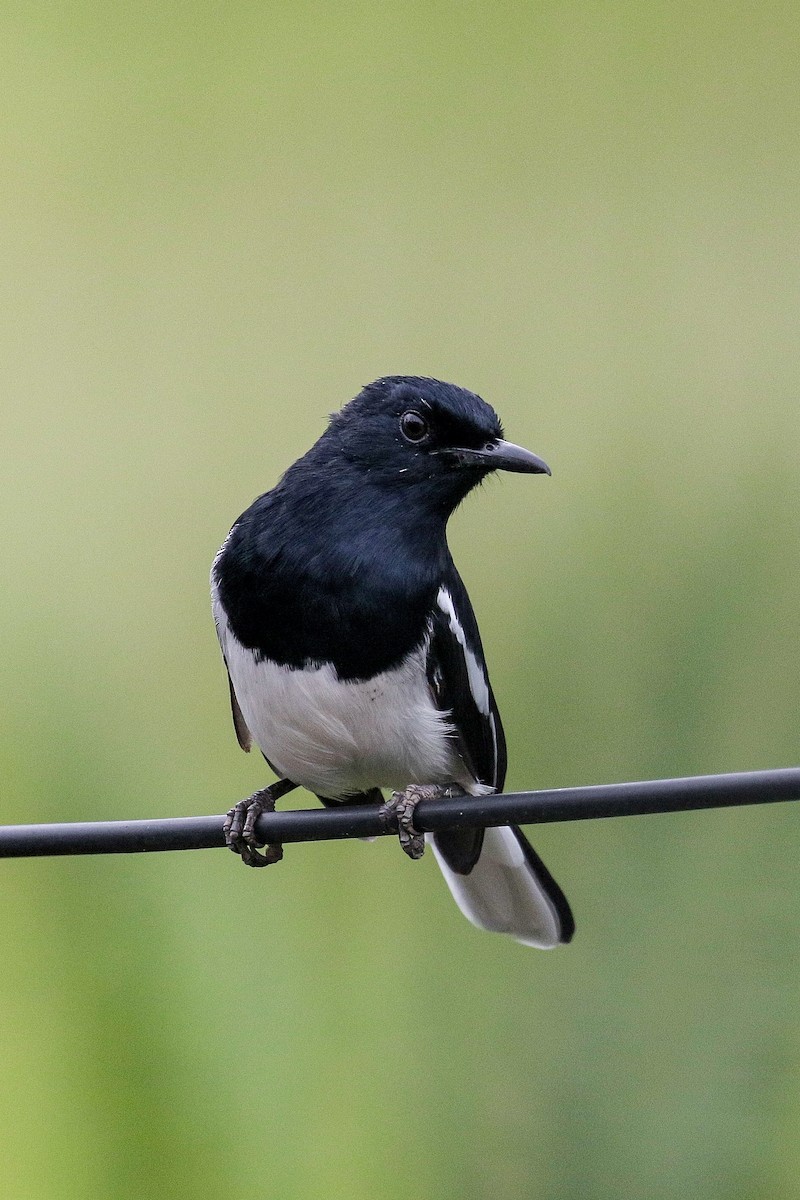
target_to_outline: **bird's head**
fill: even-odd
[[[548,465],[535,454],[504,439],[502,426],[494,409],[479,396],[460,387],[429,378],[392,375],[369,384],[339,412],[333,415],[324,441],[333,442],[337,452],[364,471],[375,483],[402,491],[410,485],[439,509],[452,510],[468,492],[492,471],[501,470],[528,473],[551,474]]]

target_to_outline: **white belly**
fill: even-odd
[[[253,739],[279,773],[321,796],[333,799],[375,787],[402,788],[410,783],[445,784],[456,782],[472,791],[475,785],[454,749],[447,716],[434,707],[426,678],[424,646],[411,654],[399,667],[364,682],[342,682],[331,665],[294,669],[256,658],[218,621],[225,655],[238,702]]]

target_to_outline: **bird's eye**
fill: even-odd
[[[404,412],[400,419],[400,427],[404,437],[411,443],[419,443],[425,439],[429,431],[428,423],[415,409]]]

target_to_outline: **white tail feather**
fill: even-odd
[[[561,943],[561,925],[555,907],[536,877],[511,829],[501,827],[486,829],[480,857],[470,874],[464,875],[452,871],[438,851],[431,835],[426,835],[450,890],[464,915],[476,926],[489,931],[507,933],[523,944],[543,949],[553,948]]]

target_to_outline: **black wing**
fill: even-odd
[[[252,736],[242,713],[233,685],[229,670],[228,677],[232,717],[237,739],[241,748],[246,752],[250,752],[253,742]]]
[[[431,618],[431,633],[427,663],[428,679],[437,707],[448,712],[455,727],[458,750],[476,781],[497,791],[503,788],[506,770],[506,746],[501,722],[490,684],[476,619],[468,595],[455,567],[452,563],[439,591]]]
[[[450,888],[469,919],[479,926],[509,932],[530,944],[548,946],[570,941],[576,926],[566,897],[520,829],[511,824],[510,831],[522,851],[526,869],[521,872],[517,863],[502,853],[502,839],[493,838],[494,852],[488,863],[473,873],[483,847],[484,829],[444,831],[434,834],[434,844]],[[431,619],[431,635],[427,669],[430,686],[438,707],[450,713],[459,753],[476,781],[501,791],[505,780],[507,762],[505,738],[489,680],[476,619],[462,582],[452,562],[440,589]]]
[[[438,593],[430,621],[431,630],[427,661],[428,681],[437,707],[447,712],[455,729],[454,736],[459,754],[476,782],[500,792],[504,783],[507,763],[505,739],[499,714],[490,684],[477,623],[468,595],[452,561]],[[480,853],[483,837],[483,830],[465,830],[436,834],[436,844],[453,870],[465,875],[472,869]]]

